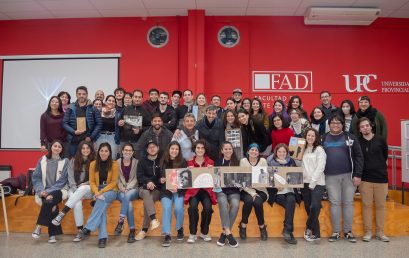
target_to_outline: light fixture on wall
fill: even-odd
[[[309,7],[304,16],[304,23],[307,25],[369,25],[379,17],[381,10],[378,8],[354,8],[332,7]]]

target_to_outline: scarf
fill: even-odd
[[[183,126],[182,131],[185,133],[187,137],[191,142],[192,146],[193,146],[193,144],[199,139],[196,139],[195,134],[197,129],[195,127],[190,131],[188,130],[184,127]]]
[[[366,117],[373,123],[371,124],[375,124],[375,119],[377,112],[377,110],[370,105],[365,111],[363,111],[360,109],[358,110],[356,114],[358,118],[365,117]]]

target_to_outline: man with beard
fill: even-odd
[[[154,113],[159,105],[159,100],[158,102],[159,95],[159,91],[155,88],[153,88],[149,90],[149,99],[144,102],[143,101],[142,107],[146,110],[151,114]]]
[[[176,128],[177,124],[177,120],[176,113],[173,107],[167,104],[169,99],[169,95],[167,92],[164,92],[160,93],[159,101],[159,105],[155,112],[159,113],[161,116],[163,121],[163,125],[171,131],[174,132]]]
[[[179,106],[176,110],[178,125],[181,125],[183,122],[184,117],[186,113],[192,113],[192,108],[194,103],[193,98],[194,100],[193,92],[190,90],[188,89],[183,92],[184,105]]]

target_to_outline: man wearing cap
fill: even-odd
[[[235,88],[237,89],[234,89],[232,94],[234,95],[232,96],[237,105],[236,108],[237,109],[241,107],[242,95],[242,90],[239,88]]]
[[[376,109],[372,107],[370,98],[367,96],[361,96],[359,99],[359,108],[351,123],[352,127],[352,131],[354,135],[359,136],[358,120],[363,117],[367,117],[371,122],[372,129],[375,135],[382,136],[386,142],[387,138],[387,126],[386,121],[382,113]]]
[[[135,151],[135,155],[137,159],[141,158],[145,147],[147,143],[152,141],[156,143],[159,147],[159,151],[158,155],[160,159],[163,153],[167,148],[168,145],[171,141],[173,134],[170,130],[163,126],[163,121],[161,115],[158,113],[153,113],[151,121],[151,125],[141,136],[136,145]]]
[[[156,213],[155,206],[154,202],[159,200],[160,194],[161,185],[167,180],[161,176],[160,166],[159,147],[155,141],[148,141],[145,146],[146,148],[146,154],[143,158],[139,159],[137,167],[137,180],[140,188],[139,191],[139,196],[143,199],[144,207],[144,217],[142,229],[135,238],[137,240],[141,240],[145,238],[150,222],[151,230],[153,230],[159,227],[160,223],[156,217]]]

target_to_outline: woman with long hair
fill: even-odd
[[[289,112],[289,114],[291,118],[290,127],[293,131],[294,132],[294,136],[297,137],[302,138],[306,130],[311,127],[310,123],[309,122],[306,118],[304,118],[302,111],[299,109],[291,109]]]
[[[234,148],[234,151],[239,159],[243,157],[243,142],[241,134],[240,123],[238,120],[237,114],[233,111],[229,110],[223,114],[223,122],[225,130],[225,139],[231,143]]]
[[[196,98],[192,111],[192,113],[196,113],[197,115],[196,120],[199,121],[204,117],[206,112],[207,102],[206,97],[204,93],[201,93],[197,94]]]
[[[93,197],[89,183],[89,168],[90,164],[95,158],[95,152],[91,142],[83,141],[79,143],[76,154],[73,159],[70,160],[68,167],[68,185],[69,183],[68,200],[61,212],[51,221],[55,226],[59,226],[67,213],[73,208],[75,222],[78,231],[82,230],[84,224],[82,200],[85,199],[91,199]],[[76,242],[80,241],[77,234],[73,241]]]
[[[317,106],[312,111],[310,115],[311,123],[311,127],[318,131],[320,135],[321,136],[328,132],[329,132],[329,126],[327,118],[326,118],[324,110],[322,108]]]
[[[351,101],[347,99],[342,101],[340,106],[339,113],[342,118],[344,118],[345,123],[344,126],[344,131],[352,133],[352,127],[353,129],[352,122],[356,113],[354,105]]]
[[[171,242],[171,235],[172,213],[172,204],[174,204],[174,212],[176,219],[177,240],[182,241],[184,238],[183,226],[184,216],[184,196],[185,190],[181,189],[172,191],[166,189],[164,184],[160,196],[163,210],[162,215],[162,235],[164,235],[162,246],[166,247],[170,246]],[[168,148],[161,160],[161,169],[162,177],[166,179],[166,169],[183,168],[187,167],[187,163],[183,157],[180,144],[176,141],[172,141],[168,146]]]
[[[58,140],[54,140],[49,146],[48,153],[40,158],[32,177],[33,187],[36,193],[35,198],[35,202],[41,206],[37,221],[36,226],[32,234],[32,238],[39,239],[41,231],[41,226],[44,226],[48,227],[49,243],[56,243],[56,236],[63,233],[60,225],[56,226],[52,223],[52,219],[58,215],[58,204],[67,198],[67,189],[66,185],[68,180],[68,176],[67,169],[69,161],[63,155],[64,149],[62,143]]]
[[[251,112],[251,99],[247,97],[242,99],[240,108],[241,108],[249,112],[250,114]]]
[[[293,96],[289,99],[289,101],[287,107],[288,114],[290,114],[291,111],[295,109],[297,109],[299,110],[301,114],[300,118],[303,118],[308,120],[308,114],[304,108],[303,109],[301,98],[297,95]]]
[[[243,145],[243,156],[248,150],[248,146],[252,143],[257,143],[259,147],[259,152],[263,152],[271,142],[266,129],[262,123],[256,121],[251,118],[249,113],[243,109],[240,108],[237,113],[239,122],[240,122],[242,138],[243,142],[242,147]]]
[[[278,114],[272,117],[272,127],[271,134],[272,146],[272,150],[274,150],[277,145],[281,143],[288,145],[291,137],[294,136],[294,131],[289,128],[289,124],[283,117],[283,116]]]
[[[101,143],[98,149],[96,160],[90,163],[89,174],[89,181],[92,192],[96,201],[89,217],[86,225],[79,233],[78,238],[80,241],[88,237],[90,233],[98,229],[98,248],[105,248],[108,235],[106,227],[107,225],[107,216],[106,211],[109,206],[117,197],[118,186],[117,185],[119,173],[118,163],[114,160],[112,160],[112,151],[109,143]]]
[[[236,247],[239,245],[232,234],[232,228],[236,219],[238,213],[240,200],[240,192],[239,188],[235,187],[226,187],[222,189],[219,188],[216,194],[222,226],[222,232],[217,242],[217,245],[224,246],[226,242],[232,247]],[[226,141],[221,144],[220,154],[221,158],[216,161],[215,164],[216,167],[227,166],[239,166],[240,162],[234,151],[233,145],[230,142]]]
[[[65,91],[60,91],[62,92],[59,92],[57,96],[59,97],[57,98],[60,98],[62,105],[63,112],[65,112],[68,107],[70,104],[71,97],[69,93]]]
[[[250,112],[251,116],[254,120],[259,122],[263,124],[266,129],[270,128],[269,127],[269,120],[268,116],[263,107],[262,102],[259,98],[253,98],[251,102],[251,108]]]
[[[101,143],[107,142],[111,147],[112,151],[111,156],[112,154],[112,159],[116,159],[119,145],[120,144],[119,129],[118,123],[120,114],[116,110],[116,100],[114,95],[108,95],[105,100],[105,102],[102,108],[101,112],[102,128],[99,136],[96,141],[96,146],[97,150]]]
[[[269,117],[270,129],[272,125],[272,118],[277,115],[282,115],[283,119],[284,119],[289,122],[291,121],[291,120],[287,112],[285,102],[279,99],[277,100],[275,100],[273,106],[273,110],[272,114]]]

